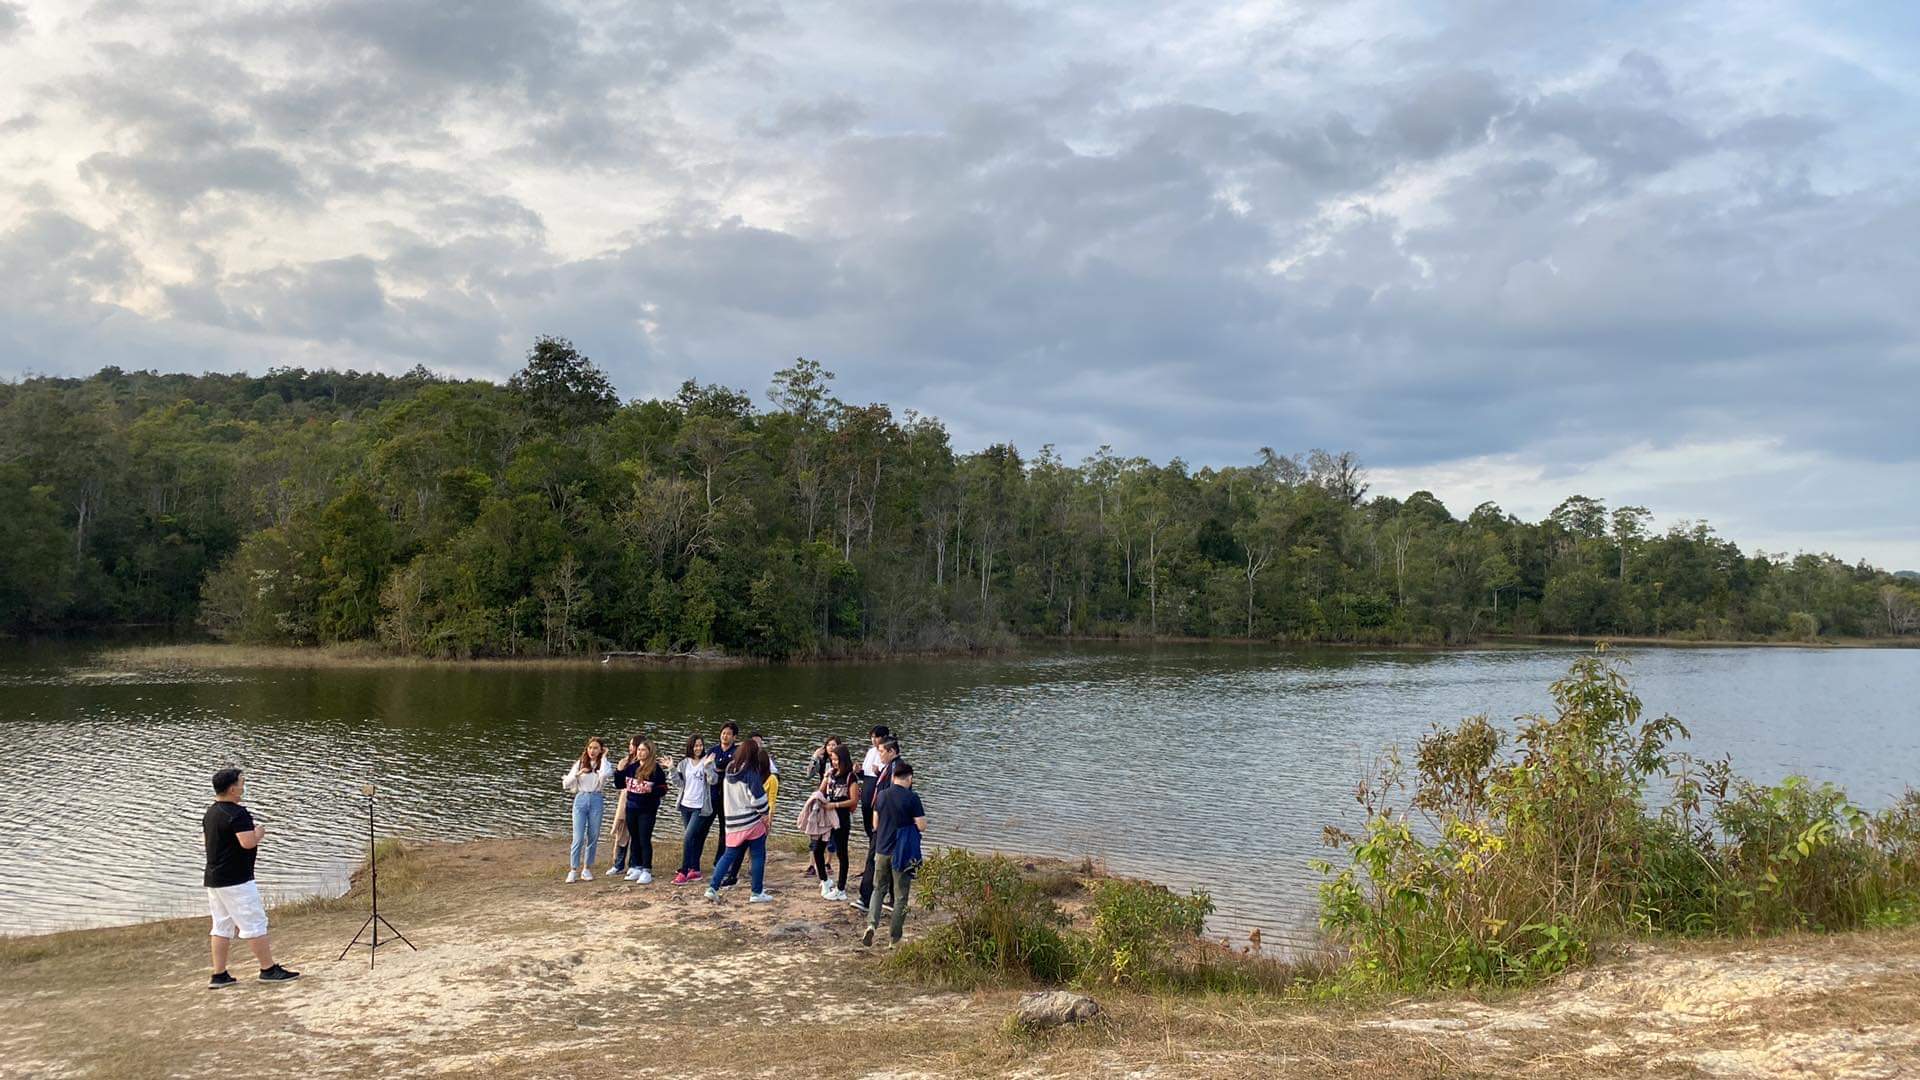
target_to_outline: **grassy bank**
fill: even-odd
[[[1775,648],[1920,649],[1920,637],[1844,637],[1822,636],[1807,640],[1712,638],[1684,636],[1635,636],[1543,634],[1490,636],[1482,641],[1486,644],[1567,644],[1589,646],[1600,640],[1619,646],[1688,648]]]
[[[220,643],[197,643],[127,646],[107,649],[98,654],[97,665],[138,669],[207,670],[234,669],[429,669],[513,668],[517,670],[566,669],[584,670],[603,666],[600,656],[497,659],[437,659],[393,654],[370,642],[312,646],[257,646]],[[624,658],[616,662],[623,664],[653,664],[698,667],[736,666],[751,662],[727,657],[702,656],[670,659]]]
[[[691,888],[557,881],[564,850],[558,841],[488,841],[388,853],[381,862],[382,908],[421,949],[383,948],[371,972],[363,953],[334,959],[364,917],[363,882],[345,898],[300,902],[273,913],[277,951],[306,976],[291,986],[205,991],[205,920],[191,919],[0,941],[0,1076],[388,1076],[589,1077],[617,1068],[643,1076],[831,1075],[948,1078],[1017,1075],[1028,1077],[1536,1077],[1543,1065],[1572,1080],[1630,1075],[1900,1075],[1920,1067],[1920,935],[1910,931],[1783,937],[1759,946],[1698,943],[1603,953],[1596,967],[1534,991],[1326,1001],[1255,993],[1187,991],[1108,981],[1095,991],[1108,1017],[1088,1029],[1035,1038],[1005,1023],[1021,988],[988,984],[962,991],[918,983],[857,942],[856,913],[818,900],[791,850],[775,851],[769,872],[777,903],[706,905]],[[1097,877],[1073,867],[1020,865],[1026,879],[1070,908],[1070,932],[1091,932]],[[934,928],[916,909],[909,939],[927,940]]]

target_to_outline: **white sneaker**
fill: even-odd
[[[823,880],[820,885],[820,894],[822,899],[831,899],[833,890],[831,882]]]
[[[643,869],[638,871],[638,876],[631,879],[642,885],[652,884],[654,880],[653,876],[649,870]]]
[[[704,891],[705,899],[711,902],[719,899],[719,892],[710,886]]]
[[[567,874],[565,880],[566,883],[575,883],[578,879],[578,875],[577,871],[570,869]]]
[[[774,898],[769,892],[763,891],[754,893],[750,897],[749,903],[763,903],[772,902]]]
[[[582,868],[580,871],[580,880],[585,881],[593,881],[593,875],[590,869]]]
[[[848,901],[849,895],[845,890],[836,888],[832,892],[828,899],[836,901]]]

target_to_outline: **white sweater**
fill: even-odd
[[[612,778],[613,768],[611,761],[604,757],[597,769],[583,769],[577,758],[563,779],[562,786],[564,791],[578,794],[602,791]]]

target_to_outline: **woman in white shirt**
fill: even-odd
[[[674,765],[672,773],[681,790],[677,803],[683,823],[683,855],[681,865],[672,882],[677,885],[689,883],[701,878],[700,859],[705,840],[714,820],[714,808],[711,804],[711,789],[720,779],[712,754],[707,751],[703,738],[696,734],[687,738],[681,760]]]
[[[603,822],[605,790],[614,772],[603,740],[596,736],[588,740],[584,750],[563,779],[562,789],[573,794],[573,828],[566,882],[572,883],[578,880],[592,881],[591,865],[597,857],[597,847]]]

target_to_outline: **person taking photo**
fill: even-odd
[[[255,880],[257,850],[265,835],[265,825],[257,823],[243,803],[245,785],[241,770],[230,766],[214,773],[211,783],[216,798],[202,817],[206,859],[203,877],[212,921],[210,990],[235,986],[238,981],[227,972],[232,941],[236,936],[246,941],[259,966],[259,977],[262,982],[280,983],[299,978],[299,974],[273,961],[266,910]]]

